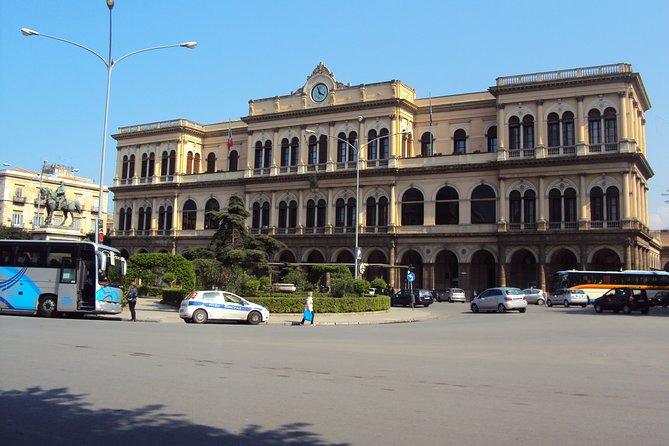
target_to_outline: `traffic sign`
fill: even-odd
[[[406,277],[409,282],[413,282],[415,279],[415,273],[411,272],[408,272]]]

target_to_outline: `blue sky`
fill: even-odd
[[[137,49],[195,40],[199,44],[195,50],[169,49],[140,54],[121,61],[113,71],[108,135],[123,126],[181,118],[208,124],[247,115],[249,99],[288,94],[302,85],[315,66],[322,60],[342,83],[360,84],[399,79],[415,89],[419,98],[488,90],[499,76],[626,62],[641,74],[653,107],[646,113],[648,156],[656,175],[650,181],[649,199],[652,229],[669,229],[669,205],[662,194],[669,190],[669,158],[663,153],[669,136],[669,90],[666,78],[669,7],[667,0],[590,2],[563,0],[558,2],[488,1],[336,1],[116,0],[113,12],[113,55],[116,59]],[[45,38],[21,36],[22,26],[83,44],[107,57],[109,14],[104,0],[0,0],[0,157],[0,161],[20,168],[39,170],[43,158],[80,169],[78,175],[98,180],[100,171],[106,73],[103,63],[92,55],[76,47]],[[114,173],[115,141],[108,136],[104,183],[110,186]]]

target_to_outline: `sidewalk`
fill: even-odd
[[[400,323],[419,322],[438,318],[427,308],[418,307],[414,310],[403,307],[392,307],[386,311],[362,313],[316,313],[315,317],[316,325],[326,326],[337,325],[366,325]],[[138,298],[136,308],[138,322],[184,323],[180,317],[176,308],[167,305],[161,304],[159,299],[147,298]],[[275,325],[299,325],[302,318],[302,313],[271,313],[268,324]],[[126,306],[120,316],[123,321],[130,321],[130,312]]]

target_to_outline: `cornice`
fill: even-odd
[[[240,119],[247,124],[271,121],[276,120],[308,117],[322,115],[326,115],[351,111],[365,110],[382,107],[397,107],[406,109],[411,112],[416,113],[419,108],[414,104],[404,99],[396,98],[386,99],[348,104],[343,104],[323,107],[264,114],[262,115],[241,117]]]
[[[622,82],[631,83],[634,81],[640,81],[638,73],[613,73],[609,75],[602,75],[590,77],[580,77],[561,79],[553,81],[536,82],[532,82],[490,87],[488,90],[493,96],[497,97],[502,94],[514,93],[526,91],[530,91],[549,90],[559,88],[563,88],[577,85],[581,85],[585,86],[595,84]]]
[[[118,141],[140,137],[149,136],[153,136],[162,134],[166,135],[175,133],[184,134],[204,138],[207,133],[203,130],[196,129],[188,126],[175,126],[173,127],[163,128],[142,130],[134,132],[120,133],[112,134],[111,136]]]

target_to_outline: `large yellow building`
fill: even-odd
[[[45,198],[39,191],[41,186],[53,192],[63,183],[65,188],[65,198],[71,202],[78,202],[81,213],[75,211],[65,221],[65,226],[70,229],[69,235],[83,237],[88,234],[96,232],[99,203],[99,186],[90,179],[76,176],[76,169],[58,164],[45,164],[39,172],[12,167],[0,170],[0,221],[3,226],[19,228],[29,231],[35,231],[43,233],[47,228],[45,221],[47,213]],[[60,211],[55,211],[52,220],[52,228],[62,229],[61,224],[65,215]],[[105,186],[103,190],[103,203],[107,202],[108,190]],[[107,208],[103,205],[102,216],[103,221],[107,221]]]
[[[413,265],[417,277],[413,287],[482,289],[494,285],[548,287],[553,272],[563,269],[660,269],[659,242],[649,234],[647,202],[648,179],[654,174],[646,159],[645,116],[650,104],[640,76],[627,63],[502,77],[488,91],[419,99],[411,87],[398,80],[358,85],[342,84],[321,62],[297,89],[289,94],[249,101],[249,113],[239,121],[202,125],[184,119],[119,128],[117,135],[117,161],[115,181],[114,244],[129,255],[139,252],[180,252],[189,247],[207,247],[215,229],[207,211],[224,209],[231,195],[241,196],[251,214],[248,224],[252,232],[269,232],[289,247],[272,260],[303,263],[334,262],[353,264],[357,237],[366,278],[384,276],[395,288],[405,285],[405,269],[397,267]]]

